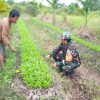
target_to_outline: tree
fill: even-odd
[[[77,3],[71,3],[67,8],[68,15],[69,14],[76,14],[77,7],[78,9],[79,7]]]
[[[43,6],[42,4],[43,2],[43,0],[42,0],[39,5],[40,10]]]
[[[47,1],[51,6],[53,9],[53,24],[55,24],[55,10],[59,8],[59,0],[47,0]]]
[[[38,4],[34,1],[30,2],[27,2],[26,5],[26,12],[32,15],[32,16],[36,16],[38,13]]]
[[[0,3],[0,14],[7,16],[6,15],[8,14],[9,8],[8,4],[3,0],[1,0]]]
[[[92,1],[93,0],[78,0],[82,5],[85,12],[85,27],[87,27],[87,24],[88,20],[87,19],[90,6],[90,5]]]
[[[93,11],[100,10],[100,0],[92,0],[92,1],[90,5],[90,10]]]
[[[11,5],[14,4],[14,0],[7,0],[7,3]]]
[[[47,1],[51,6],[53,9],[57,9],[59,6],[59,0],[47,0]]]

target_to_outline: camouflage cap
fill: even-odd
[[[71,39],[71,36],[69,32],[63,32],[63,36],[62,34],[61,39],[68,40],[66,39]]]

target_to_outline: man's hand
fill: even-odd
[[[57,64],[55,63],[51,65],[55,68],[57,67]]]
[[[13,47],[11,47],[11,51],[16,52],[16,49]]]
[[[46,59],[49,59],[50,57],[50,55],[48,55],[47,54]]]

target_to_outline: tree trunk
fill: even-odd
[[[53,23],[51,24],[55,25],[55,13],[53,13]]]
[[[88,13],[86,11],[85,23],[85,29],[87,26],[87,21]]]

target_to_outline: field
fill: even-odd
[[[91,37],[87,39],[81,38],[78,36],[77,31],[80,27],[81,26],[83,26],[84,20],[84,18],[79,16],[67,16],[67,21],[70,22],[71,27],[70,28],[71,32],[73,33],[72,36],[73,43],[75,44],[80,53],[81,58],[82,60],[82,64],[80,68],[78,70],[81,72],[80,77],[82,78],[78,78],[76,82],[72,82],[69,78],[67,78],[60,73],[59,74],[57,69],[52,68],[52,65],[54,62],[53,58],[48,61],[45,58],[48,53],[60,43],[59,37],[62,33],[64,29],[67,31],[67,27],[66,29],[57,24],[65,22],[61,16],[56,16],[56,24],[54,26],[46,21],[42,20],[40,16],[36,18],[28,16],[21,17],[17,24],[12,27],[11,35],[12,39],[12,44],[17,48],[17,52],[13,53],[7,48],[6,53],[7,51],[7,59],[3,70],[1,70],[0,75],[1,76],[0,83],[1,84],[0,89],[0,99],[3,100],[68,100],[99,100],[100,94],[100,85],[99,87],[100,81],[99,75],[100,69],[100,44],[99,46],[100,40],[99,42],[100,36],[100,26],[99,24],[100,20],[99,16],[93,16],[88,23],[88,28],[93,32],[94,30],[94,34],[90,33]],[[92,34],[96,38],[93,42],[91,38]],[[65,24],[63,25],[68,25],[69,24]]]

